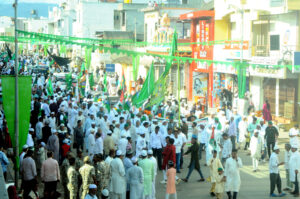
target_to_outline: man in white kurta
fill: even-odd
[[[294,127],[289,130],[290,143],[291,145],[293,144],[297,144],[299,147],[299,142],[298,138],[299,134],[299,128],[297,123]]]
[[[240,176],[240,172],[239,170],[242,166],[242,161],[237,155],[237,150],[233,149],[232,152],[231,157],[227,159],[225,165],[225,169],[224,176],[226,177],[225,190],[227,192],[228,198],[231,198],[232,197],[231,192],[233,192],[233,198],[236,198],[240,188],[241,182]]]
[[[88,154],[91,160],[93,159],[94,152],[95,138],[95,134],[94,136],[95,131],[93,128],[90,132],[89,136],[88,137],[88,144],[87,146],[88,150]]]
[[[226,160],[230,157],[232,150],[232,143],[230,139],[229,138],[227,133],[225,133],[222,135],[224,142],[223,141],[222,152],[222,163],[225,168],[225,166]]]
[[[152,150],[148,150],[148,155],[149,161],[150,159],[153,163],[154,167],[154,179],[152,183],[152,194],[150,198],[152,199],[156,199],[156,190],[155,185],[157,172],[158,164],[156,159],[153,155],[153,151]]]
[[[141,131],[140,134],[140,135],[137,140],[136,149],[136,157],[138,158],[141,154],[143,150],[147,148],[145,137],[145,132]]]
[[[285,195],[285,193],[282,193],[281,186],[281,180],[279,170],[279,166],[284,165],[284,162],[279,163],[278,155],[280,151],[278,146],[276,144],[273,149],[274,152],[271,154],[269,162],[270,180],[270,185],[271,183],[270,190],[270,197],[275,197],[279,196],[281,197]],[[275,189],[275,184],[277,187],[279,195],[277,195],[274,193]]]
[[[137,165],[137,158],[134,157],[131,159],[134,166],[128,169],[126,179],[127,177],[127,182],[129,183],[130,187],[130,199],[142,199],[144,190],[143,187],[144,179],[143,172],[142,168]]]
[[[300,180],[298,171],[300,170],[300,153],[298,151],[298,144],[299,143],[295,142],[293,144],[292,142],[291,149],[292,153],[290,158],[289,165],[290,176],[290,180],[295,186],[294,185],[295,189],[294,192],[291,192],[295,195],[299,195],[299,180]]]
[[[119,149],[116,153],[116,158],[113,159],[110,164],[111,178],[110,185],[111,199],[125,199],[126,197],[126,181],[125,170],[124,165],[122,160],[124,156],[123,156],[121,151]]]
[[[213,198],[215,195],[216,178],[219,174],[218,173],[218,169],[220,168],[224,169],[223,168],[222,164],[220,160],[217,156],[217,154],[218,154],[216,150],[213,151],[213,156],[207,163],[207,165],[210,169],[210,179],[212,184],[210,192],[210,194]]]
[[[263,145],[262,139],[259,135],[259,131],[255,130],[254,133],[254,137],[253,135],[250,141],[250,150],[253,166],[253,171],[256,172],[258,168],[259,159],[261,158],[261,154]]]

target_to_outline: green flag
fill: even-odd
[[[102,91],[107,92],[107,75],[105,72],[103,84],[104,86],[104,90]]]
[[[175,54],[177,50],[177,35],[176,28],[173,34],[173,37],[169,53],[170,56],[175,56]]]
[[[150,99],[149,103],[147,103],[146,108],[159,104],[164,100],[166,91],[166,84],[167,76],[172,65],[172,60],[170,59],[168,59],[166,65],[165,70],[163,73],[155,83],[154,89]]]
[[[47,87],[47,92],[48,96],[53,96],[53,89],[52,84],[51,77],[49,77]]]
[[[19,155],[22,150],[23,145],[26,145],[27,137],[29,129],[30,116],[31,104],[31,86],[32,76],[19,76],[18,79],[19,89],[18,87],[19,103],[19,150],[16,155],[17,161],[17,166],[19,169]],[[9,133],[13,145],[15,148],[15,77],[1,76],[2,85],[3,103],[4,112],[7,123]]]
[[[65,75],[65,79],[67,87],[67,90],[70,90],[72,86],[72,73],[69,73]]]
[[[92,72],[89,76],[89,80],[90,88],[92,89],[94,85],[94,81],[93,74]]]
[[[154,71],[153,62],[152,64],[149,71],[145,81],[141,90],[138,95],[139,96],[136,96],[132,102],[132,104],[136,106],[138,108],[142,106],[143,104],[148,98],[152,93],[155,87],[154,88],[155,82]]]

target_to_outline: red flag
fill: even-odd
[[[123,102],[124,98],[124,94],[126,90],[125,77],[124,73],[124,69],[122,67],[122,78],[120,86],[121,84],[121,91],[120,102]]]

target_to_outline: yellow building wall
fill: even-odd
[[[300,0],[288,0],[288,10],[300,10]]]
[[[230,39],[230,23],[229,19],[225,19],[227,18],[220,20],[216,20],[215,23],[215,39],[216,41],[221,40],[226,40]]]

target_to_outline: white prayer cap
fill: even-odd
[[[72,101],[75,101],[75,98],[72,98]]]
[[[298,149],[299,145],[298,147],[298,143],[294,142],[296,143],[291,143],[291,148],[293,148]],[[274,150],[275,150],[275,149],[274,148]]]
[[[97,125],[96,124],[94,121],[90,123],[93,125]]]
[[[68,140],[66,139],[64,139],[63,142],[64,144],[68,144]]]
[[[34,129],[33,128],[29,128],[30,133],[31,132],[34,132]]]
[[[131,159],[132,163],[136,163],[137,162],[137,158],[136,157],[132,157]]]
[[[67,100],[67,97],[64,97],[63,100]]]
[[[103,189],[102,191],[102,195],[106,197],[110,196],[109,195],[109,191],[107,189]]]
[[[97,186],[94,184],[90,184],[89,187],[89,189],[97,189]]]
[[[51,129],[52,134],[56,133],[57,131],[57,130],[53,128],[54,129]]]
[[[43,142],[41,142],[41,145],[44,147],[47,145]]]
[[[147,151],[145,150],[143,150],[141,154],[144,158],[145,157],[147,156]]]
[[[187,120],[185,117],[183,118],[182,119],[183,122],[187,122]]]
[[[153,155],[153,151],[152,150],[148,150],[148,155]]]
[[[106,133],[110,135],[111,133],[112,135],[112,130],[111,132],[110,130]]]
[[[259,132],[256,128],[254,131],[254,135],[256,133],[260,133]]]
[[[62,123],[59,125],[62,127],[66,126]]]
[[[122,155],[122,151],[121,150],[117,150],[116,155],[117,156],[121,156]]]
[[[277,145],[275,145],[273,149],[274,151],[279,149],[279,146]]]
[[[145,133],[146,132],[142,131],[141,130],[140,135],[144,135]]]
[[[53,100],[50,100],[49,103],[52,104],[53,102]]]
[[[27,149],[28,147],[28,145],[26,143],[24,146],[23,144],[23,149]]]
[[[51,112],[51,114],[55,114],[55,112]]]
[[[49,119],[45,120],[45,124],[49,124],[51,122],[48,120]]]
[[[95,129],[93,128],[92,127],[91,132],[95,132]]]

